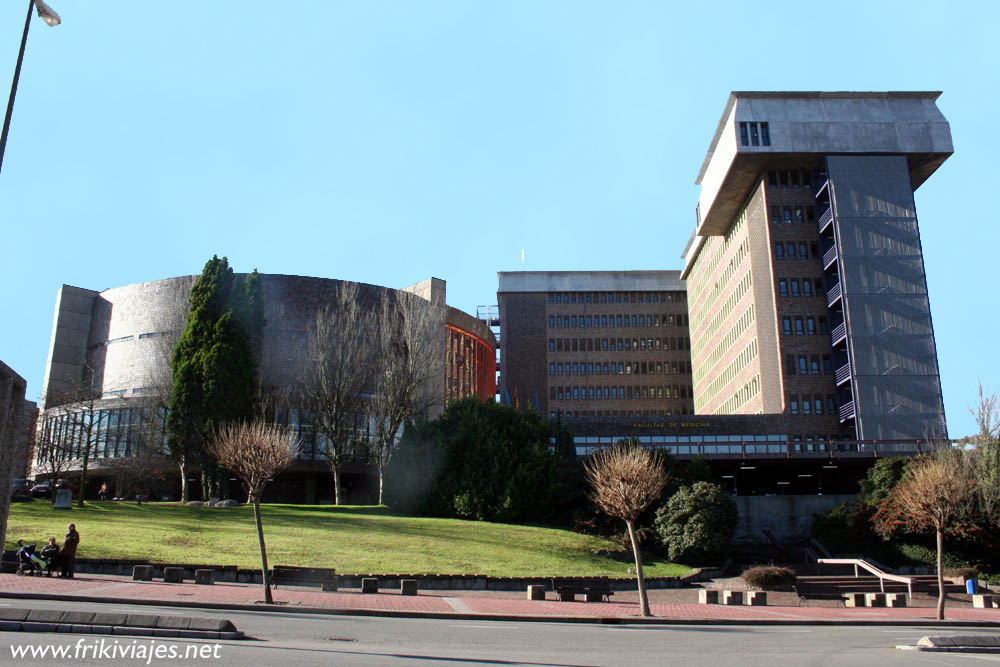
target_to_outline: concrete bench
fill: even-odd
[[[168,566],[163,568],[163,578],[165,583],[183,583],[183,567],[172,567]]]
[[[417,579],[402,579],[400,583],[401,587],[401,595],[406,596],[416,596],[418,593]]]
[[[195,569],[195,583],[201,585],[214,585],[214,570],[210,569]]]
[[[318,585],[325,591],[336,591],[338,587],[335,568],[317,568],[275,565],[271,572],[271,585],[276,589],[280,585]]]
[[[746,596],[746,605],[751,606],[767,606],[767,593],[764,591],[749,591]]]
[[[377,578],[371,577],[366,577],[361,579],[361,593],[368,594],[378,594],[378,582]]]
[[[973,608],[982,609],[997,608],[998,604],[997,597],[993,595],[985,594],[975,594],[972,596]]]
[[[153,567],[150,565],[135,565],[133,568],[132,580],[137,581],[152,581],[153,577]]]
[[[527,588],[527,599],[535,601],[540,600],[545,600],[545,585],[529,585]]]
[[[609,602],[613,594],[608,582],[595,581],[591,582],[585,581],[560,581],[553,578],[551,586],[557,594],[560,601],[575,601],[577,594],[585,595],[585,602],[598,602],[605,601]]]
[[[729,606],[743,606],[744,591],[730,590],[723,590],[722,597],[722,604]]]
[[[846,607],[866,607],[866,602],[865,593],[855,592],[857,593],[846,593],[843,597]]]
[[[698,604],[719,604],[719,591],[717,590],[702,589],[698,591]]]

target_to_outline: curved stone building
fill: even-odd
[[[80,439],[91,442],[91,459],[87,493],[92,496],[105,481],[115,494],[116,460],[126,459],[145,447],[155,449],[164,447],[162,425],[169,401],[170,357],[186,321],[190,291],[198,276],[185,276],[100,291],[63,285],[58,293],[42,398],[35,476],[51,475],[76,469]],[[447,305],[445,281],[433,278],[403,290],[322,278],[261,274],[266,320],[260,369],[262,386],[286,390],[300,388],[306,375],[308,330],[322,308],[334,303],[345,286],[351,287],[364,308],[377,308],[384,298],[412,300],[426,317],[425,334],[435,338],[441,356],[433,361],[435,376],[426,390],[439,397],[427,415],[438,414],[449,400],[475,396],[484,401],[495,397],[495,336],[484,322]],[[287,410],[287,419],[302,439],[300,461],[270,486],[272,498],[295,502],[322,502],[332,500],[332,481],[322,448],[299,409]],[[377,491],[370,468],[362,455],[341,475],[349,503],[373,502]],[[70,462],[54,471],[46,462],[47,450],[66,452]],[[366,419],[359,418],[359,440],[365,437]]]

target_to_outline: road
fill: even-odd
[[[162,645],[182,655],[192,644],[207,657],[197,659],[153,660],[149,664],[209,664],[230,667],[325,665],[540,665],[548,667],[591,665],[746,665],[750,667],[892,665],[1000,665],[1000,655],[932,653],[896,650],[895,645],[912,644],[927,634],[992,634],[989,630],[976,628],[793,626],[677,626],[607,625],[366,617],[262,612],[243,612],[126,605],[14,600],[0,600],[0,605],[45,609],[77,609],[93,611],[227,617],[249,637],[243,641],[179,641],[105,637],[105,646],[115,641],[121,646]],[[10,646],[42,645],[66,646],[72,652],[81,639],[85,646],[101,641],[94,635],[0,633],[0,664],[123,665],[147,664],[146,659],[96,658],[89,654],[85,659],[13,658]]]

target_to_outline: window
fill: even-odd
[[[622,316],[618,315],[616,319],[616,324],[618,327],[622,327]],[[624,326],[629,326],[628,319],[626,316]]]
[[[810,370],[811,374],[819,374],[820,372],[819,358],[818,355],[811,355],[810,362]]]
[[[825,335],[828,333],[827,324],[827,319],[824,317],[819,317],[819,332],[821,335]]]
[[[555,351],[555,339],[549,339],[549,351]]]
[[[830,355],[823,355],[822,359],[823,365],[823,374],[832,374],[832,360]]]
[[[550,363],[549,366],[549,375],[555,375],[555,363]]]
[[[796,260],[796,248],[794,243],[789,242],[787,245],[787,258],[790,260]]]
[[[601,325],[602,327],[606,327],[608,326],[607,321],[607,316],[602,314],[601,319]]]
[[[587,366],[587,374],[592,375],[594,374],[594,364],[592,363],[588,363]]]
[[[760,123],[760,128],[761,144],[764,146],[770,146],[769,125],[765,122]]]
[[[601,303],[606,303],[607,301],[607,296],[605,293],[601,293]]]
[[[791,296],[796,297],[800,296],[799,281],[797,280],[791,280],[790,282],[791,292]]]
[[[807,243],[803,242],[799,242],[799,255],[801,259],[805,260],[809,258]]]
[[[811,404],[808,397],[804,397],[801,404],[802,414],[805,415],[811,415]]]
[[[553,303],[555,302],[555,296],[553,293],[549,293],[548,296],[548,303],[552,304]]]
[[[784,244],[781,242],[775,242],[775,260],[784,260]]]
[[[574,375],[578,375],[579,373],[579,364],[577,363],[573,363],[572,367],[572,371]]]
[[[752,146],[759,146],[759,142],[758,123],[749,123],[750,135],[750,141]]]
[[[555,301],[557,304],[561,304],[562,302],[562,297],[561,293],[555,295]]]
[[[572,316],[571,319],[571,326],[574,328],[578,327],[577,326],[577,316]]]
[[[827,399],[827,410],[828,414],[836,414],[836,409],[834,397],[828,394]]]
[[[776,171],[771,170],[767,172],[767,181],[769,187],[777,187],[777,178]]]
[[[604,338],[606,339],[602,339],[601,344],[603,352],[604,351],[608,351],[608,339]]]
[[[631,319],[631,324],[632,328],[637,326],[637,316],[632,314]]]
[[[792,335],[792,323],[791,317],[786,316],[782,318],[782,333],[785,335]]]
[[[741,141],[741,145],[745,146],[749,145],[748,123],[742,121],[739,125]]]
[[[790,415],[799,415],[799,402],[797,397],[790,397],[789,405],[790,407]]]
[[[586,327],[590,328],[591,327],[593,326],[593,316],[587,316],[586,321]]]
[[[795,317],[795,335],[804,335],[803,318],[800,316]]]
[[[601,365],[599,362],[596,366],[596,373],[597,375],[601,375]]]
[[[573,387],[573,398],[575,399],[579,399],[579,387]]]
[[[812,297],[812,282],[809,280],[802,280],[802,290],[803,296],[808,297]]]
[[[798,358],[798,373],[801,375],[808,375],[808,358],[804,355],[800,355]]]
[[[786,354],[785,359],[785,371],[786,375],[795,375],[795,358],[794,354]]]
[[[806,318],[806,333],[809,335],[816,335],[815,317],[810,316]]]
[[[791,224],[792,220],[792,209],[789,207],[783,207],[783,218],[785,224]]]
[[[786,279],[779,279],[779,296],[788,296],[788,287]]]
[[[781,221],[781,207],[777,205],[771,205],[771,220],[772,224],[779,224]]]
[[[796,223],[802,223],[805,221],[804,210],[803,206],[794,206],[794,214]],[[797,182],[794,187],[798,187]]]
[[[549,328],[553,328],[555,325],[555,320],[554,316],[549,315]]]
[[[814,400],[814,413],[818,415],[823,414],[823,402],[822,397],[816,397]]]
[[[563,349],[563,339],[559,338],[561,339],[556,339],[556,347],[557,351],[562,351]]]
[[[557,367],[557,374],[559,375],[563,375],[563,364],[558,362]]]

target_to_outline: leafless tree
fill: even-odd
[[[126,498],[147,493],[158,495],[167,487],[168,481],[174,468],[173,463],[169,458],[160,452],[145,448],[127,456],[123,456],[107,459],[108,470],[116,476],[115,494],[121,498]]]
[[[373,424],[374,438],[369,444],[369,452],[378,471],[379,485],[378,503],[383,503],[383,484],[384,472],[395,450],[397,434],[406,421],[426,412],[441,397],[435,395],[433,383],[443,372],[443,358],[439,331],[435,331],[436,321],[433,307],[423,298],[400,291],[394,298],[387,294],[383,295],[378,321],[378,354],[374,364],[374,392],[368,403],[368,410]]]
[[[55,452],[61,449],[61,454],[68,454],[74,467],[79,466],[80,473],[79,491],[77,501],[78,506],[82,508],[85,501],[87,477],[90,463],[98,448],[98,435],[106,426],[107,412],[101,409],[101,394],[87,378],[78,382],[65,384],[57,390],[50,390],[48,402],[46,406],[46,420],[58,416],[62,424],[61,434],[64,440],[57,445],[50,435],[49,442]]]
[[[216,429],[213,439],[208,447],[217,460],[241,480],[253,506],[261,557],[265,602],[272,603],[267,557],[261,518],[260,503],[263,490],[272,478],[295,461],[298,449],[295,437],[284,427],[259,421],[248,423],[225,424]]]
[[[642,616],[651,616],[645,585],[640,547],[636,536],[635,525],[640,514],[652,503],[658,499],[668,479],[663,463],[658,453],[640,447],[637,441],[632,439],[622,441],[607,449],[600,451],[584,464],[586,476],[591,488],[590,499],[603,511],[611,516],[625,521],[633,549]]]
[[[337,292],[335,302],[320,308],[307,334],[307,367],[304,391],[306,404],[315,430],[325,442],[325,454],[334,479],[335,504],[342,504],[341,471],[352,456],[352,444],[357,428],[357,416],[365,413],[366,405],[365,391],[370,383],[371,363],[373,352],[370,337],[376,324],[374,314],[369,304],[362,303],[358,283],[342,282]]]
[[[977,404],[968,409],[976,421],[979,431],[975,438],[975,449],[969,452],[967,457],[974,477],[977,481],[977,494],[981,511],[995,523],[1000,523],[1000,397],[996,393],[988,394],[980,381]]]
[[[943,534],[968,513],[974,499],[975,481],[966,474],[967,467],[963,465],[963,451],[955,449],[945,449],[910,466],[887,502],[893,503],[905,519],[912,527],[920,529],[933,529],[936,535],[938,586],[937,620],[944,620],[945,594],[943,578]]]
[[[55,502],[55,483],[73,466],[72,449],[72,442],[64,439],[63,434],[56,429],[61,429],[62,424],[54,419],[48,419],[36,435],[34,470],[49,477],[52,487],[51,500]]]

